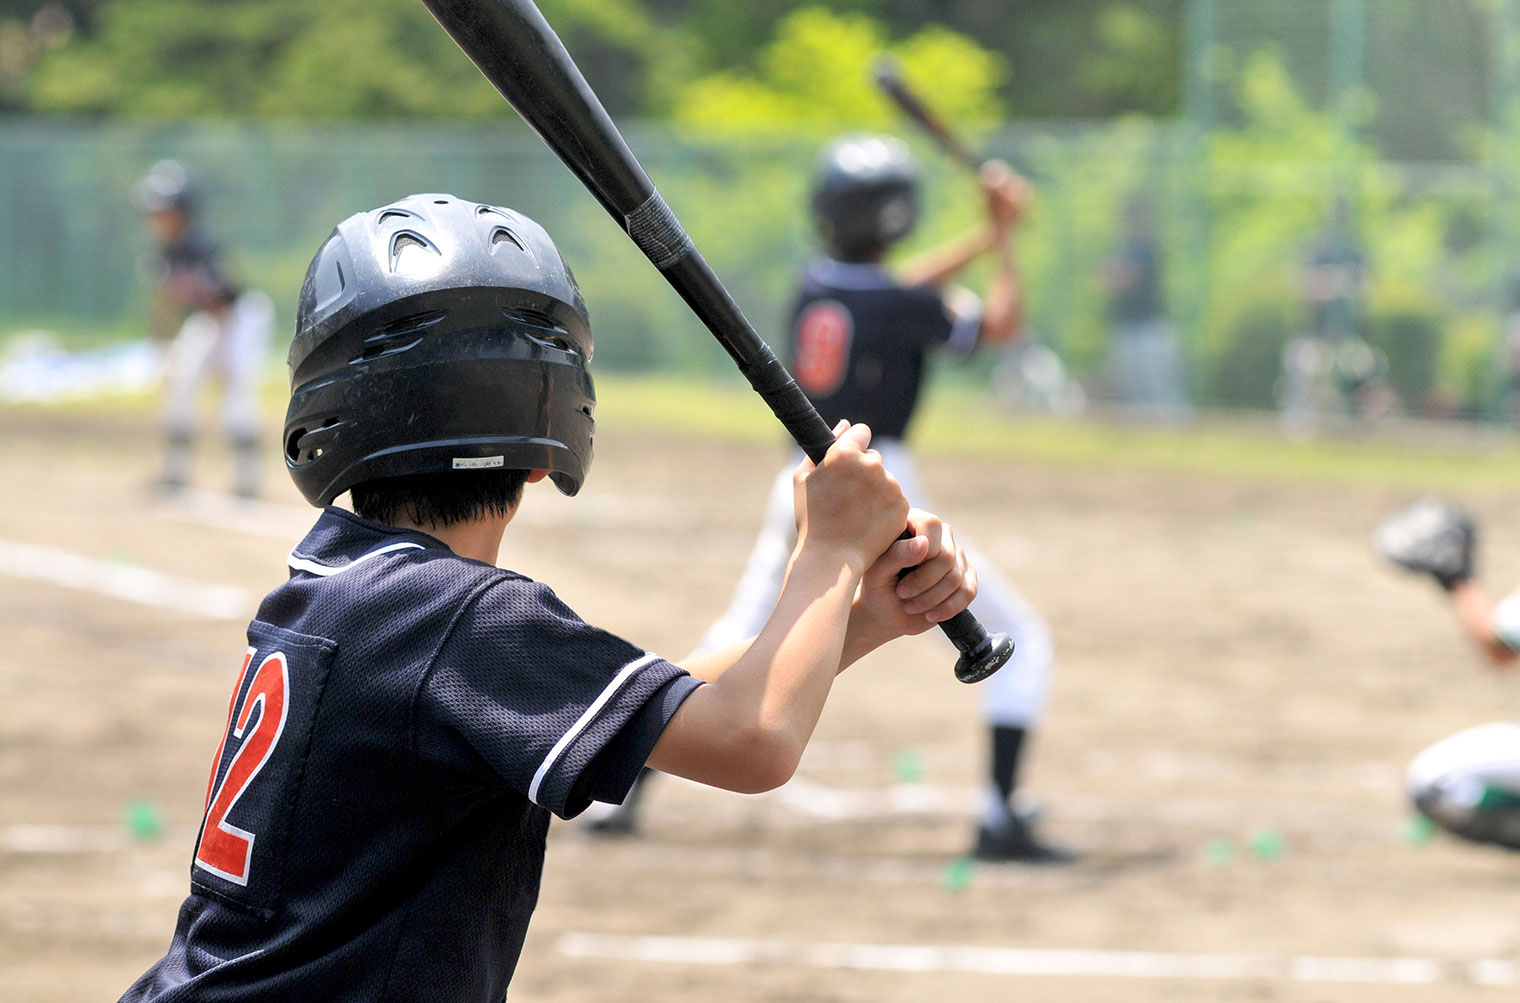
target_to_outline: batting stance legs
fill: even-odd
[[[272,338],[274,314],[271,299],[261,291],[244,291],[223,311],[198,310],[188,316],[166,354],[164,374],[165,398],[162,420],[167,443],[161,482],[168,489],[178,489],[189,482],[192,444],[197,428],[196,406],[199,389],[212,377],[219,377],[223,383],[222,426],[233,451],[235,492],[249,498],[258,492],[258,457],[256,443],[258,430],[260,378]]]
[[[1006,631],[1017,645],[1011,661],[981,685],[983,718],[989,728],[990,763],[975,853],[983,859],[1052,862],[1070,859],[1070,853],[1036,840],[1032,832],[1033,812],[1019,806],[1015,795],[1028,735],[1041,719],[1046,705],[1053,651],[1048,627],[1019,594],[980,554],[961,541],[979,574],[979,593],[971,608],[989,631]],[[770,492],[762,527],[726,611],[707,629],[690,658],[709,653],[756,635],[773,612],[796,540],[791,473],[802,458],[798,452],[776,478]],[[914,506],[929,508],[911,453],[899,440],[884,439],[872,442]],[[598,821],[601,831],[626,832],[632,830],[640,790],[636,788],[620,811]]]

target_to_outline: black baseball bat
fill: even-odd
[[[929,136],[950,157],[974,173],[979,173],[985,159],[974,154],[939,116],[905,82],[896,62],[891,56],[881,55],[876,62],[874,76],[877,87],[905,114]]]
[[[646,174],[556,34],[531,0],[422,0],[428,9],[488,80],[612,216],[734,359],[740,370],[807,455],[820,462],[833,440],[832,431],[762,338],[758,336]],[[992,674],[1010,658],[1014,645],[1005,633],[990,635],[968,610],[940,624],[961,653],[954,672],[963,682],[976,682]]]

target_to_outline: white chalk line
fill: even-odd
[[[318,516],[318,509],[270,502],[197,489],[186,489],[158,500],[152,508],[155,514],[167,520],[281,541],[288,547],[305,536]]]
[[[127,845],[127,838],[120,825],[68,825],[16,824],[0,828],[0,852],[18,854],[57,854],[115,852]]]
[[[233,586],[207,583],[115,562],[92,558],[54,547],[0,539],[0,574],[23,580],[36,581],[163,609],[193,614],[211,619],[233,621],[248,619],[254,608],[253,598],[246,590]]]
[[[1266,980],[1308,983],[1357,983],[1383,985],[1415,985],[1454,981],[1503,987],[1520,984],[1520,965],[1508,960],[1485,958],[1460,963],[1417,957],[1392,958],[1148,952],[1081,949],[1034,949],[898,944],[806,943],[762,939],[624,935],[569,932],[557,938],[558,953],[573,958],[714,966],[761,965],[924,974],[964,973],[997,976],[1209,980]]]

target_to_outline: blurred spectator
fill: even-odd
[[[273,331],[273,305],[266,293],[241,289],[229,274],[219,250],[197,226],[195,197],[185,170],[179,163],[160,160],[135,187],[134,202],[149,224],[157,247],[145,270],[155,286],[149,324],[153,339],[167,343],[163,376],[165,399],[162,421],[166,442],[162,469],[157,482],[161,490],[172,493],[187,487],[191,471],[191,449],[198,427],[196,403],[202,386],[214,377],[223,383],[222,425],[233,451],[233,490],[241,497],[255,497],[258,487],[259,387]]]
[[[1325,414],[1376,417],[1394,406],[1387,383],[1387,361],[1384,354],[1357,334],[1369,283],[1367,259],[1352,224],[1350,203],[1343,197],[1334,199],[1325,225],[1306,253],[1300,280],[1308,316],[1306,331],[1285,346],[1277,395],[1287,430],[1300,434],[1314,430]]]
[[[1109,363],[1114,393],[1126,412],[1141,420],[1174,421],[1186,416],[1188,407],[1180,347],[1175,327],[1167,317],[1161,278],[1161,254],[1149,205],[1137,197],[1126,203],[1123,240],[1103,273],[1109,300],[1109,315],[1113,327],[1109,345]]]
[[[1355,337],[1368,282],[1366,257],[1352,226],[1349,201],[1339,196],[1333,203],[1325,227],[1309,248],[1302,275],[1302,289],[1310,314],[1310,333],[1334,342]]]

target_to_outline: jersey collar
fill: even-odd
[[[293,573],[307,573],[323,577],[328,577],[347,571],[360,564],[386,554],[415,550],[449,549],[440,540],[419,532],[399,529],[370,521],[333,506],[327,506],[311,531],[290,553],[287,563]]]
[[[846,290],[860,290],[894,288],[896,284],[883,264],[875,263],[844,262],[821,255],[811,260],[808,266],[808,276],[819,284],[830,288]]]

